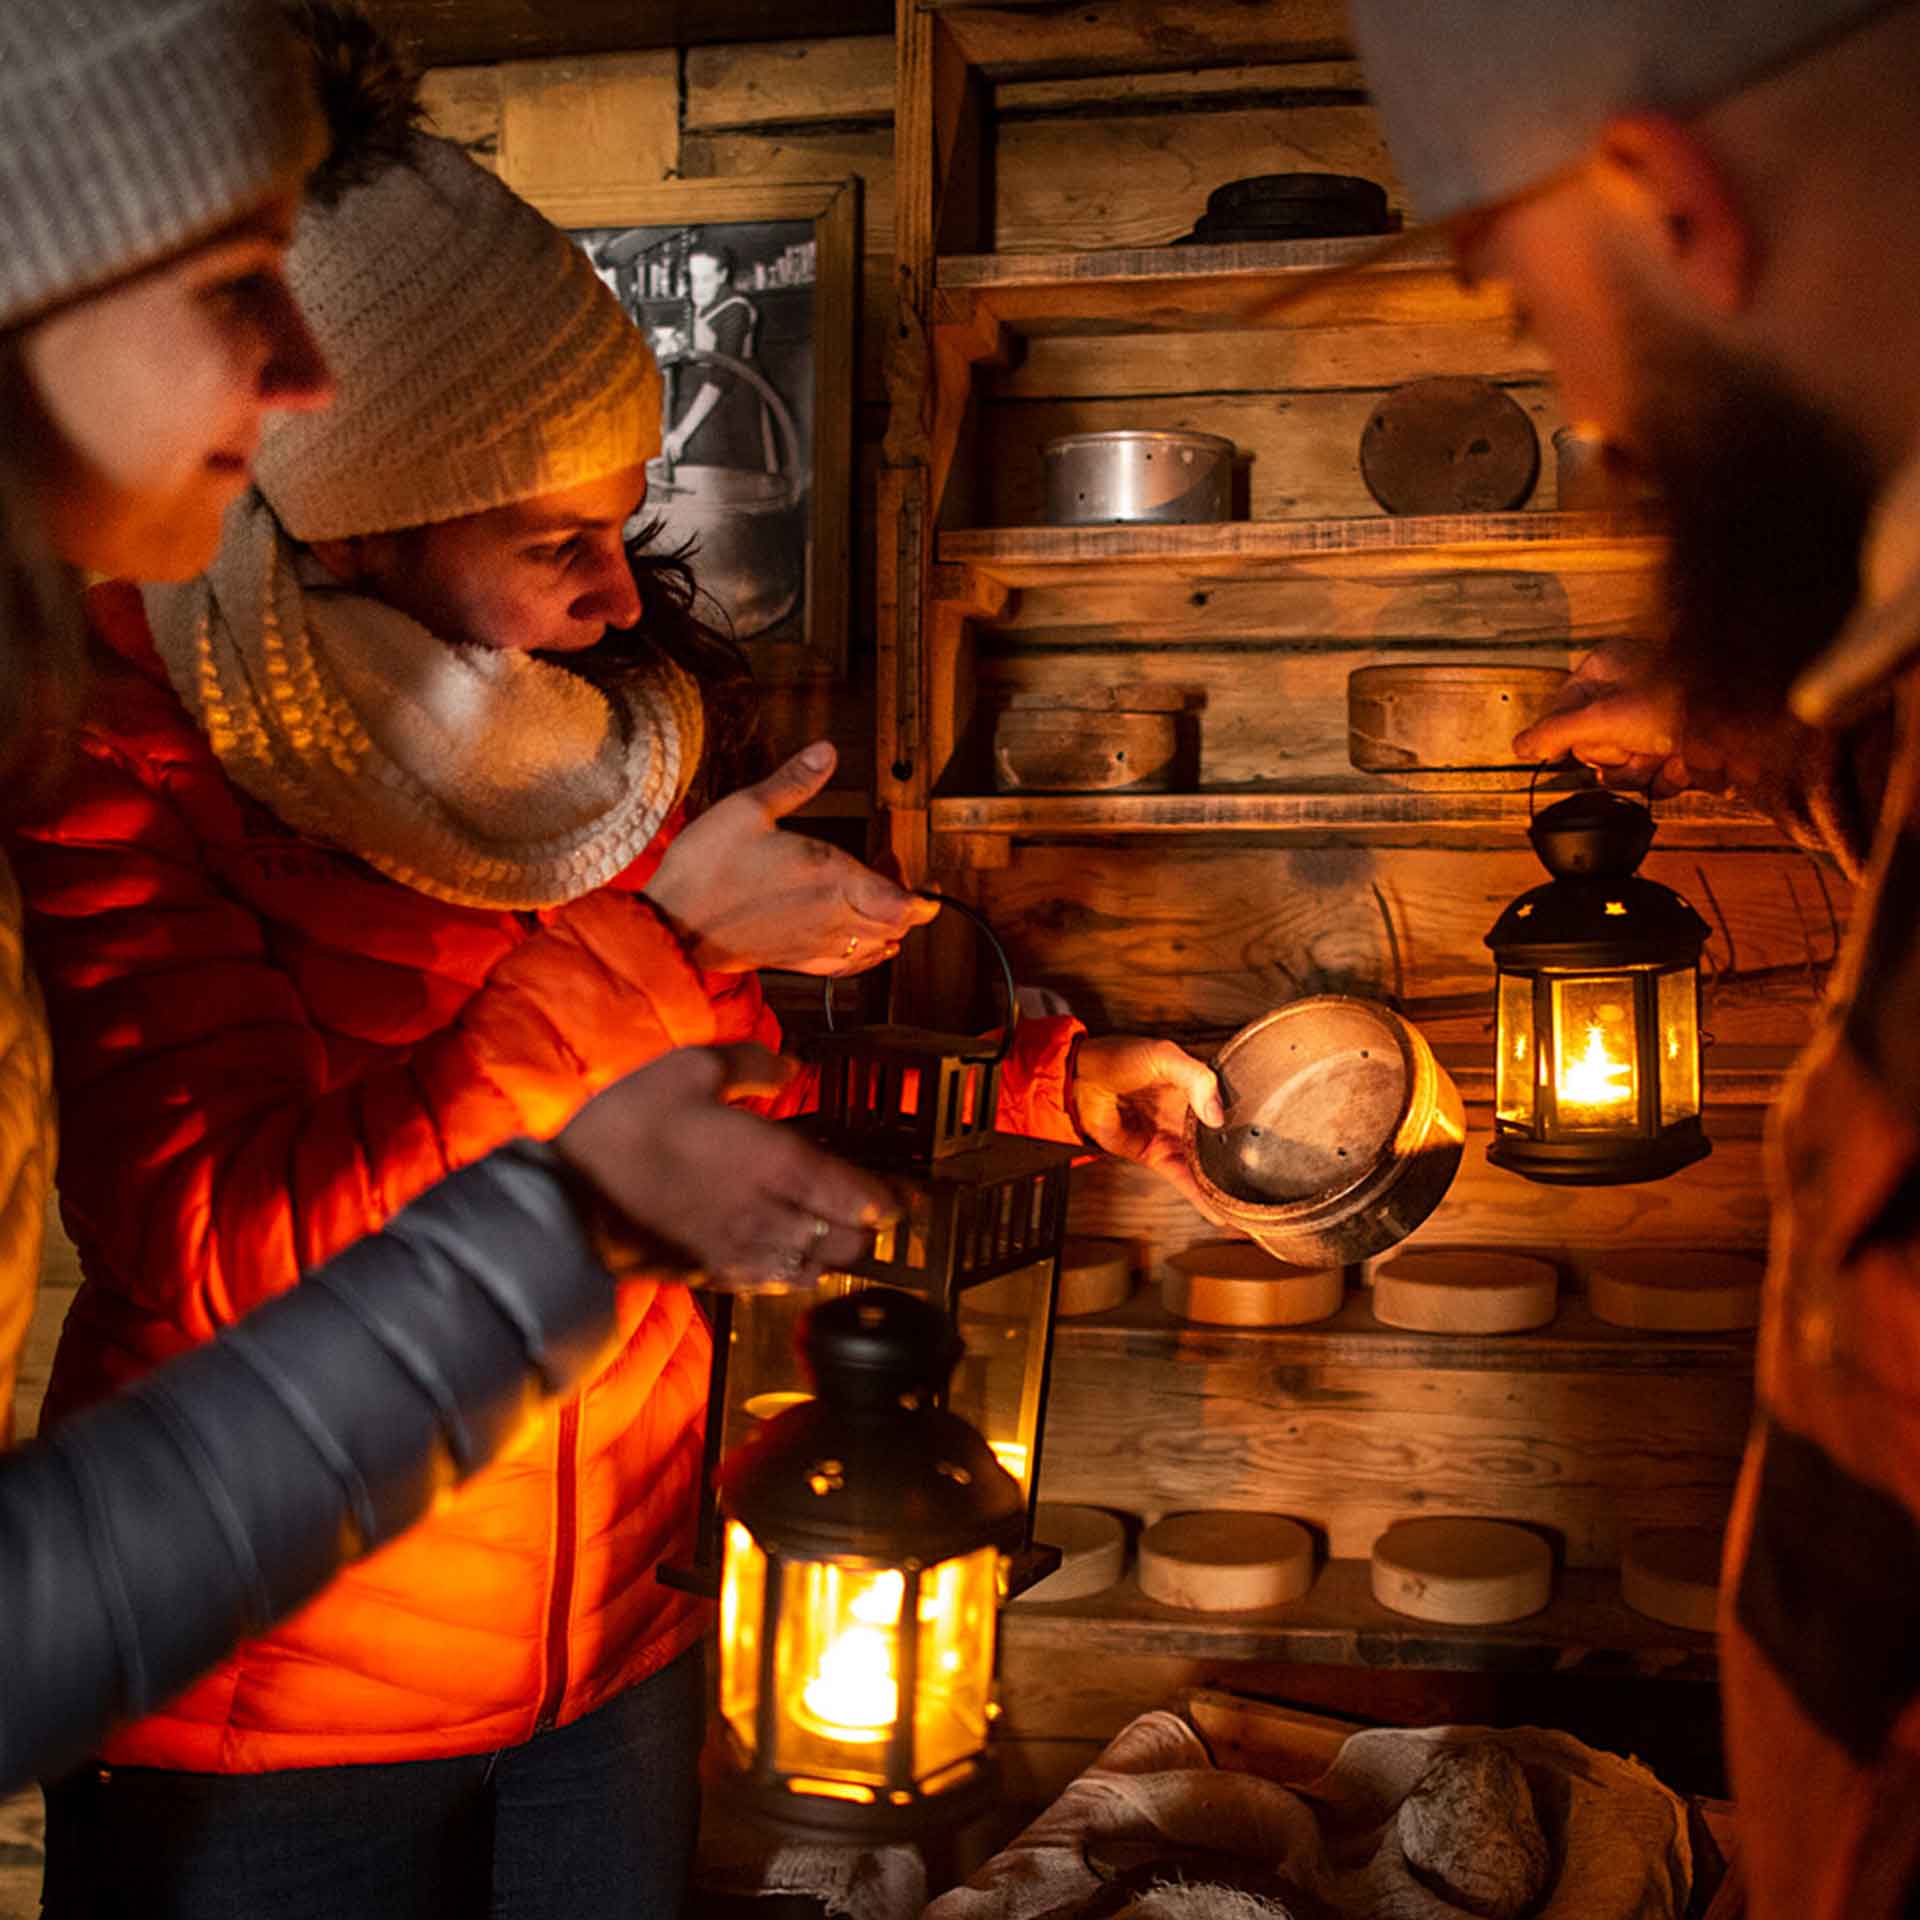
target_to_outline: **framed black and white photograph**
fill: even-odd
[[[567,230],[648,338],[663,374],[663,448],[650,467],[644,521],[657,524],[656,545],[687,547],[697,582],[726,615],[763,681],[845,674],[849,612],[855,307],[858,265],[858,181],[814,182],[701,180],[597,193],[588,189],[540,194],[540,208]]]

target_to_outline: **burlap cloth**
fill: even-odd
[[[1593,1750],[1566,1735],[1537,1729],[1370,1730],[1349,1737],[1327,1774],[1300,1791],[1213,1765],[1199,1736],[1176,1714],[1158,1710],[1133,1721],[1043,1815],[968,1881],[928,1906],[924,1920],[1033,1920],[1073,1911],[1102,1888],[1083,1853],[1089,1839],[1164,1839],[1171,1854],[1185,1848],[1217,1849],[1270,1869],[1356,1920],[1474,1920],[1412,1878],[1400,1856],[1393,1818],[1402,1800],[1442,1747],[1486,1740],[1506,1748],[1523,1767],[1557,1867],[1550,1891],[1532,1920],[1678,1920],[1687,1907],[1693,1869],[1685,1805],[1637,1763]],[[1285,1909],[1232,1891],[1209,1899],[1197,1888],[1157,1900],[1150,1911],[1181,1920],[1265,1920]]]

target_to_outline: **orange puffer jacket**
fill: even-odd
[[[52,1020],[64,1137],[61,1202],[86,1273],[60,1344],[47,1411],[55,1420],[203,1340],[385,1220],[436,1179],[516,1136],[550,1137],[594,1091],[674,1045],[779,1037],[753,977],[702,974],[640,898],[667,837],[609,887],[538,914],[461,909],[403,887],[340,850],[302,838],[232,786],[166,681],[135,593],[115,586],[94,593],[95,628],[109,652],[75,773],[56,810],[12,843]],[[620,1292],[621,1350],[527,1445],[467,1483],[415,1531],[343,1574],[317,1601],[103,1748],[110,1761],[202,1771],[245,1771],[435,1757],[490,1750],[582,1716],[667,1663],[704,1631],[705,1610],[653,1579],[656,1564],[686,1548],[710,1349],[687,1289],[636,1279]],[[1002,1125],[1070,1139],[1060,1086],[1072,1023],[1026,1022],[1005,1073]]]

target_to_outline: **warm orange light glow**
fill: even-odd
[[[1558,1088],[1560,1110],[1563,1118],[1575,1117],[1576,1112],[1599,1115],[1630,1104],[1633,1100],[1632,1063],[1610,1051],[1601,1026],[1596,1022],[1587,1027],[1584,1051],[1564,1057]]]
[[[814,1396],[807,1393],[795,1391],[770,1391],[751,1396],[744,1403],[744,1410],[750,1417],[762,1421],[769,1420],[795,1406],[809,1403]]]
[[[1024,1486],[1029,1463],[1029,1450],[1027,1446],[1014,1441],[990,1441],[990,1448],[1001,1466]]]
[[[898,1712],[898,1689],[894,1663],[894,1633],[904,1594],[904,1576],[898,1571],[886,1571],[867,1578],[848,1600],[847,1611],[853,1623],[832,1638],[822,1652],[814,1673],[801,1690],[802,1719],[814,1730],[836,1740],[857,1744],[877,1743],[889,1736]]]

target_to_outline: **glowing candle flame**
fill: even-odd
[[[1600,1024],[1588,1025],[1584,1053],[1564,1057],[1559,1085],[1560,1106],[1563,1112],[1575,1108],[1601,1112],[1630,1103],[1633,1097],[1631,1062],[1615,1057],[1609,1050]]]
[[[832,1638],[821,1655],[812,1678],[802,1687],[802,1708],[816,1729],[831,1738],[857,1744],[874,1744],[888,1737],[898,1712],[898,1688],[894,1670],[893,1627],[898,1619],[904,1593],[904,1575],[891,1570],[868,1579],[853,1595],[846,1610],[856,1623]]]

